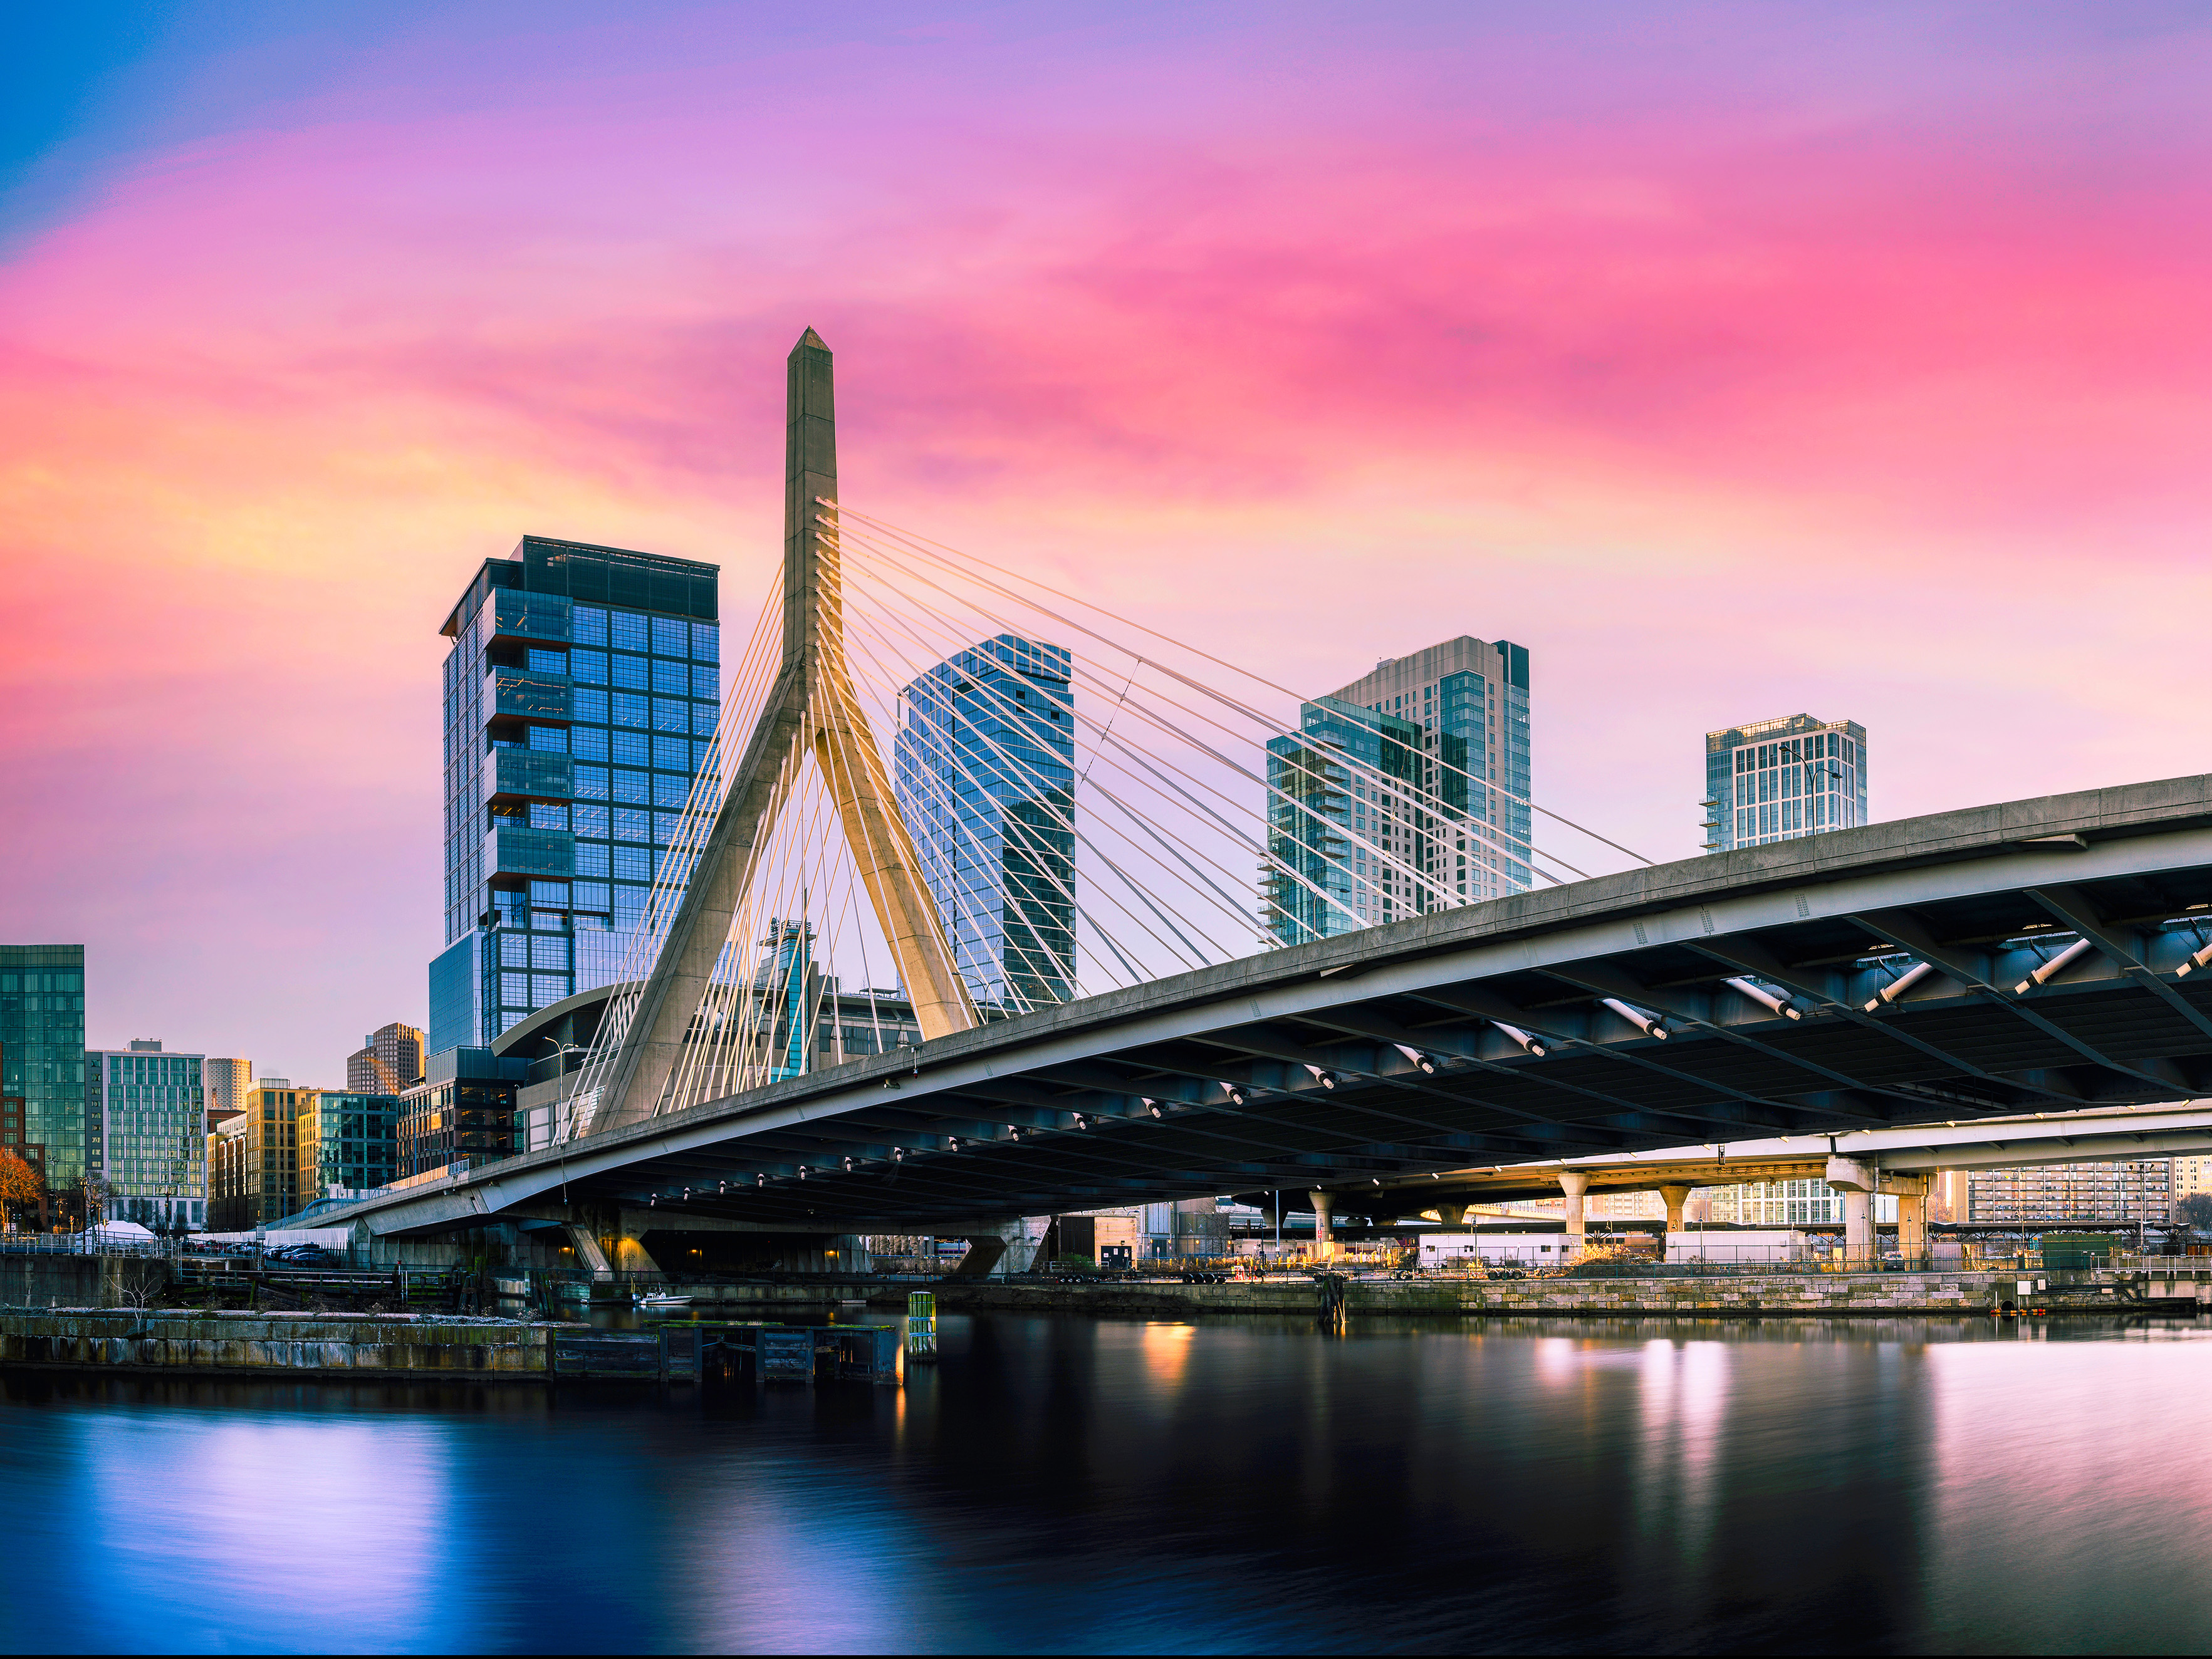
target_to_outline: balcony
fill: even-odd
[[[574,873],[574,836],[567,831],[532,830],[521,827],[498,826],[490,830],[485,837],[483,866],[486,878],[500,874],[549,878],[569,878]]]
[[[541,722],[568,723],[571,719],[571,684],[567,676],[509,667],[496,667],[487,672],[483,706],[488,719],[506,715]]]
[[[568,597],[500,588],[488,594],[484,617],[487,636],[568,642],[571,635],[571,603]]]
[[[574,762],[568,755],[520,749],[498,749],[491,751],[486,781],[486,799],[568,799],[574,793]]]

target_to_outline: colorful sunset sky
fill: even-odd
[[[1662,860],[1697,852],[1705,731],[1799,710],[1865,724],[1877,818],[2212,769],[2198,625],[2212,597],[2212,21],[2200,4],[1441,4],[610,5],[376,3],[53,8],[0,76],[0,940],[87,944],[92,1043],[149,1036],[329,1085],[366,1030],[425,1015],[424,965],[441,940],[438,625],[476,564],[534,532],[719,562],[732,618],[763,596],[779,547],[783,354],[809,324],[838,352],[844,495],[855,507],[1064,583],[1291,685],[1328,690],[1392,656],[1462,631],[1529,647],[1537,798]]]

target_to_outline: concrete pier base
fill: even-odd
[[[1586,1200],[1590,1177],[1587,1173],[1577,1171],[1561,1171],[1558,1177],[1565,1198],[1565,1232],[1578,1242],[1586,1236]]]

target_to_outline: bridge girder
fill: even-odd
[[[561,1175],[600,1200],[667,1206],[684,1187],[727,1182],[715,1211],[757,1219],[835,1217],[853,1230],[927,1231],[933,1217],[1030,1212],[1241,1190],[1357,1185],[1496,1164],[2177,1098],[2212,1079],[2212,975],[2176,973],[2212,936],[2212,777],[2197,777],[1869,826],[1535,892],[1316,942],[933,1040],[906,1055],[874,1056],[490,1166],[445,1189],[356,1206],[372,1228],[416,1226],[541,1194]],[[1743,975],[1797,1006],[1791,1019],[1727,987]],[[1663,1040],[1605,1006],[1609,997],[1669,1023]],[[2094,947],[2035,982],[2057,946],[2085,937]],[[1500,1027],[1538,1034],[1540,1056]],[[1879,994],[1924,963],[1902,995]]]

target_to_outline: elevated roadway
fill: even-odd
[[[1848,1231],[1852,1193],[1895,1194],[1908,1232],[1924,1232],[1929,1177],[1940,1172],[2212,1154],[2212,1103],[2194,1102],[2172,1106],[2110,1108],[2008,1118],[1996,1117],[1567,1159],[1433,1173],[1425,1178],[1384,1180],[1281,1196],[1285,1211],[1314,1211],[1325,1229],[1336,1216],[1358,1215],[1371,1224],[1434,1214],[1443,1224],[1458,1227],[1470,1207],[1515,1200],[1563,1199],[1567,1232],[1583,1234],[1589,1194],[1638,1191],[1662,1194],[1668,1231],[1682,1230],[1684,1201],[1696,1188],[1799,1180],[1825,1180],[1845,1193]],[[1237,1196],[1263,1207],[1279,1201],[1275,1194],[1254,1192]]]
[[[633,1124],[335,1212],[377,1235],[422,1233],[587,1205],[655,1213],[669,1224],[800,1232],[956,1232],[1007,1217],[1233,1191],[1340,1191],[1508,1164],[1589,1158],[2160,1102],[2212,1091],[2212,776],[2198,775],[1883,823],[1542,890],[1258,956],[950,1036]]]

